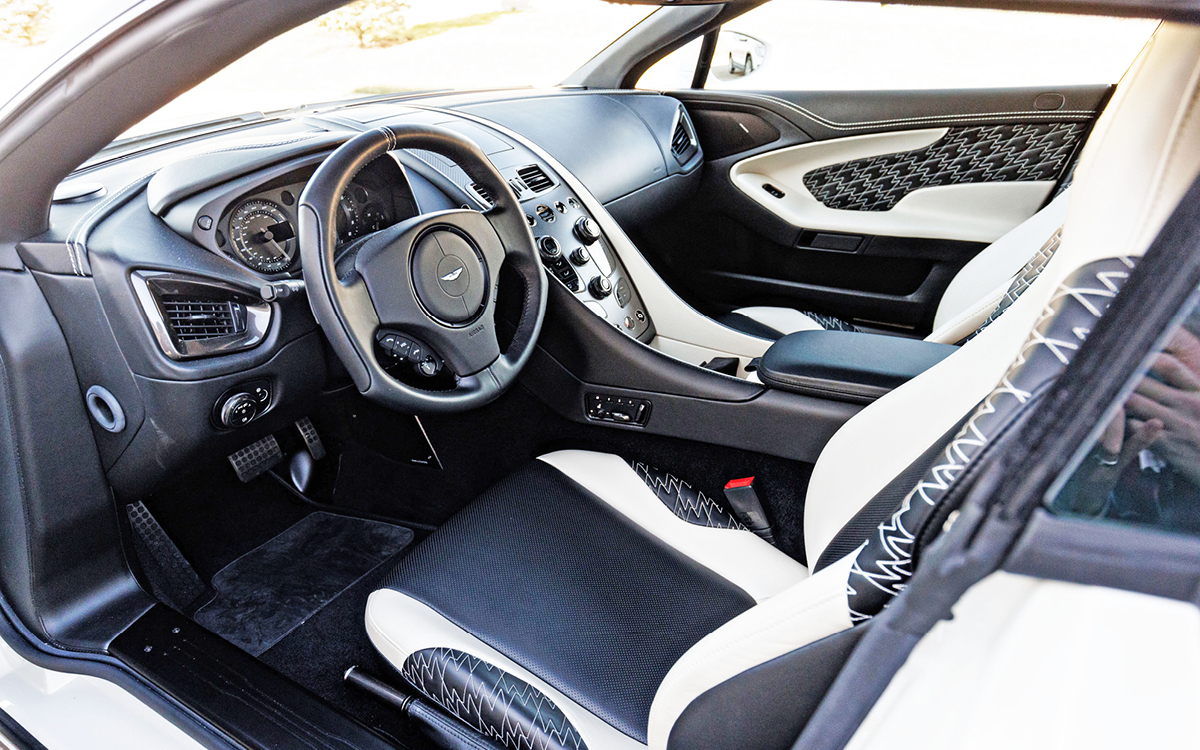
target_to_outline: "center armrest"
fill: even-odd
[[[845,331],[809,330],[789,334],[779,339],[763,355],[758,372],[759,379],[770,387],[818,397],[861,403],[872,401],[930,368],[957,350],[957,346],[907,338]]]

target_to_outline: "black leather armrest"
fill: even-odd
[[[779,339],[764,353],[758,372],[760,380],[771,387],[824,398],[863,403],[872,401],[928,369],[957,350],[956,346],[906,338],[844,331],[813,330],[793,333]]]

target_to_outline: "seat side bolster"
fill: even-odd
[[[590,750],[639,750],[646,746],[617,730],[510,659],[459,627],[428,606],[398,591],[390,589],[381,589],[372,593],[368,600],[365,617],[366,630],[374,646],[398,673],[402,670],[407,659],[415,653],[429,649],[452,649],[474,657],[527,683],[548,698],[563,712]]]
[[[743,613],[698,642],[676,662],[658,689],[651,708],[648,730],[648,746],[656,750],[665,750],[671,729],[688,704],[708,690],[744,671],[851,626],[847,597],[847,579],[856,554],[851,554],[816,573],[804,581]]]
[[[1005,279],[1003,283],[981,298],[975,304],[936,327],[924,340],[937,343],[955,344],[976,331],[987,320],[1003,299],[1011,283],[1011,279]]]
[[[974,307],[998,285],[1002,285],[1005,290],[1013,278],[1065,221],[1071,189],[1067,189],[1042,209],[977,254],[956,274],[940,300],[933,325],[935,331],[942,329]],[[989,308],[984,317],[991,313]],[[930,340],[944,341],[930,337]]]
[[[752,319],[777,331],[784,335],[803,330],[824,330],[823,326],[802,312],[788,307],[753,306],[738,309],[734,311],[739,314]]]
[[[538,459],[557,469],[659,540],[742,589],[759,603],[807,578],[807,568],[748,530],[713,528],[690,523],[672,513],[625,461],[616,455],[577,450],[564,450],[545,455]]]

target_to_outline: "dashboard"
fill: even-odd
[[[478,101],[452,109],[376,103],[291,118],[148,151],[94,167],[74,178],[98,182],[106,188],[90,200],[53,205],[50,234],[17,248],[48,289],[88,288],[48,298],[65,321],[105,321],[108,325],[69,327],[64,331],[77,362],[88,363],[87,382],[102,383],[127,416],[127,427],[117,433],[92,425],[106,474],[118,494],[133,497],[150,491],[163,474],[201,455],[236,452],[260,437],[293,424],[320,391],[348,384],[338,362],[332,361],[304,294],[296,212],[305,186],[325,158],[354,134],[382,125],[420,124],[449,128],[475,141],[513,191],[559,300],[573,311],[560,321],[581,336],[597,326],[649,345],[657,338],[654,317],[623,258],[628,241],[614,220],[622,207],[638,205],[643,218],[667,210],[698,184],[703,157],[681,103],[667,96],[554,94],[544,98]],[[365,236],[417,216],[451,209],[491,210],[493,200],[454,163],[431,152],[410,149],[388,152],[356,173],[339,200],[336,253],[347,259]],[[602,115],[610,125],[569,155],[535,150],[544,142],[567,148],[561,135]],[[387,351],[376,353],[390,375],[434,391],[453,373],[424,374],[412,361],[386,366]],[[497,301],[507,298],[502,274]],[[648,188],[654,196],[643,201],[638,193]]]

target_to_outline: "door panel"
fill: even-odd
[[[1041,89],[893,92],[796,93],[688,90],[672,94],[685,102],[706,155],[705,171],[695,198],[650,224],[630,228],[637,242],[669,284],[698,309],[714,315],[742,306],[779,305],[843,317],[864,325],[924,336],[931,329],[938,302],[955,273],[986,245],[1031,216],[1053,196],[1068,174],[1111,87],[1098,85]]]
[[[925,129],[847,137],[805,144],[750,157],[734,164],[729,176],[744,194],[797,228],[902,237],[994,241],[1036,212],[1053,190],[1080,141],[1084,125],[1077,123],[1040,124]]]

